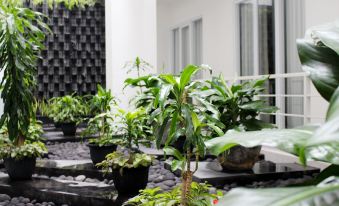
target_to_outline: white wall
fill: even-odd
[[[165,71],[169,71],[171,65],[170,44],[170,30],[174,27],[187,22],[198,17],[202,17],[203,21],[203,63],[210,65],[213,69],[213,74],[217,75],[221,72],[226,76],[234,76],[236,67],[235,42],[234,20],[235,14],[234,4],[232,0],[157,0],[157,9],[158,53],[157,64],[160,72],[164,65],[165,67]]]
[[[131,74],[127,75],[126,71],[123,67],[127,61],[135,59],[138,56],[144,59],[153,65],[156,65],[156,16],[156,0],[108,0],[105,2],[106,6],[106,82],[107,88],[111,89],[113,94],[115,94],[121,101],[120,107],[127,108],[129,99],[133,97],[134,91],[127,89],[123,92],[123,82],[127,77],[136,76],[136,74]],[[156,71],[148,71],[153,73]]]

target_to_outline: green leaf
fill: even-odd
[[[331,49],[327,47],[317,46],[310,42],[306,40],[298,40],[297,43],[299,55],[302,65],[303,70],[309,74],[312,81],[318,91],[321,95],[323,97],[329,102],[334,92],[337,88],[339,84],[339,57],[337,53]]]
[[[313,35],[313,38],[317,38],[325,45],[333,50],[339,55],[339,21],[337,21],[335,22],[320,26],[311,28],[309,32]]]
[[[330,103],[326,116],[326,120],[330,120],[339,116],[339,86],[334,93],[330,101]]]
[[[182,73],[181,72],[180,81],[180,86],[179,84],[180,91],[183,91],[184,89],[190,81],[193,74],[195,74],[198,70],[202,69],[201,68],[194,65],[189,65],[185,68],[184,69]]]
[[[163,150],[166,155],[170,155],[174,156],[177,160],[183,160],[184,158],[184,156],[176,149],[172,147],[168,147],[170,146],[166,147],[163,149]]]
[[[302,205],[325,206],[332,206],[337,205],[339,196],[339,185],[337,181],[333,183],[325,184],[320,184],[317,186],[285,188],[258,189],[234,189],[229,192],[221,199],[217,205],[222,206],[281,206]]]

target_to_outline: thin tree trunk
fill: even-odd
[[[188,200],[190,193],[192,180],[193,172],[191,171],[190,164],[191,154],[190,149],[189,147],[187,154],[187,160],[186,164],[187,170],[185,171],[183,171],[182,178],[182,188],[181,205],[183,206],[187,206],[188,204]]]

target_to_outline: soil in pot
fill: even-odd
[[[27,180],[31,179],[35,169],[36,162],[36,158],[27,158],[29,157],[20,160],[18,160],[11,158],[4,158],[4,164],[9,176],[11,179],[12,180]]]
[[[77,127],[76,128],[76,123],[61,123],[61,128],[63,132],[64,136],[75,136]]]
[[[106,155],[107,155],[117,150],[117,145],[108,145],[100,146],[96,144],[90,144],[90,143],[86,145],[89,147],[90,151],[90,153],[91,159],[94,165],[103,161],[104,160],[105,160]]]
[[[248,148],[241,146],[236,146],[231,148],[231,149],[220,155],[219,155],[218,159],[222,168],[223,168],[223,171],[228,172],[236,172],[247,171],[252,170],[252,169],[254,165],[260,158],[260,156],[261,146],[254,147],[250,148]]]
[[[148,181],[149,166],[147,167],[132,168],[128,169],[128,168],[123,169],[122,173],[121,175],[120,170],[113,170],[112,172],[113,176],[113,180],[115,187],[117,190],[119,195],[123,195],[134,196],[138,194],[139,194],[139,190],[144,189],[146,188]]]

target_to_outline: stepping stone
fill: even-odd
[[[80,136],[82,129],[79,129],[78,127],[76,136],[64,136],[62,131],[60,130],[45,130],[45,132],[42,136],[44,142],[78,142],[83,141],[88,139],[98,137],[94,135],[93,136],[83,137]]]
[[[93,165],[91,160],[37,160],[35,172],[36,173],[40,175],[55,176],[62,176],[60,175],[77,177],[78,176],[83,175],[87,178],[97,179],[102,181],[105,179],[110,179],[111,175],[109,174],[105,175],[105,173],[101,170],[97,168]]]
[[[115,206],[119,206],[129,198],[127,197],[118,197],[114,187],[101,183],[93,183],[81,182],[62,180],[56,180],[40,178],[33,178],[33,180],[25,181],[11,181],[7,175],[3,173],[0,173],[0,194],[7,194],[11,196],[23,196],[32,199],[36,199],[41,202],[53,202],[59,205],[64,204],[72,205],[91,206],[108,206],[106,205]]]
[[[320,169],[312,167],[305,167],[301,165],[294,163],[275,163],[267,161],[260,161],[255,164],[252,171],[242,172],[238,173],[230,172],[223,172],[221,167],[218,162],[199,162],[198,170],[194,173],[193,180],[197,182],[207,182],[212,185],[216,187],[223,187],[223,185],[232,183],[236,182],[239,184],[243,184],[250,183],[256,181],[264,181],[282,179],[303,177],[305,175],[311,175],[319,173]],[[166,161],[164,167],[169,170],[171,169],[171,165]],[[181,169],[174,172],[177,176],[181,176]],[[195,167],[195,162],[191,162],[191,168],[194,169]]]

